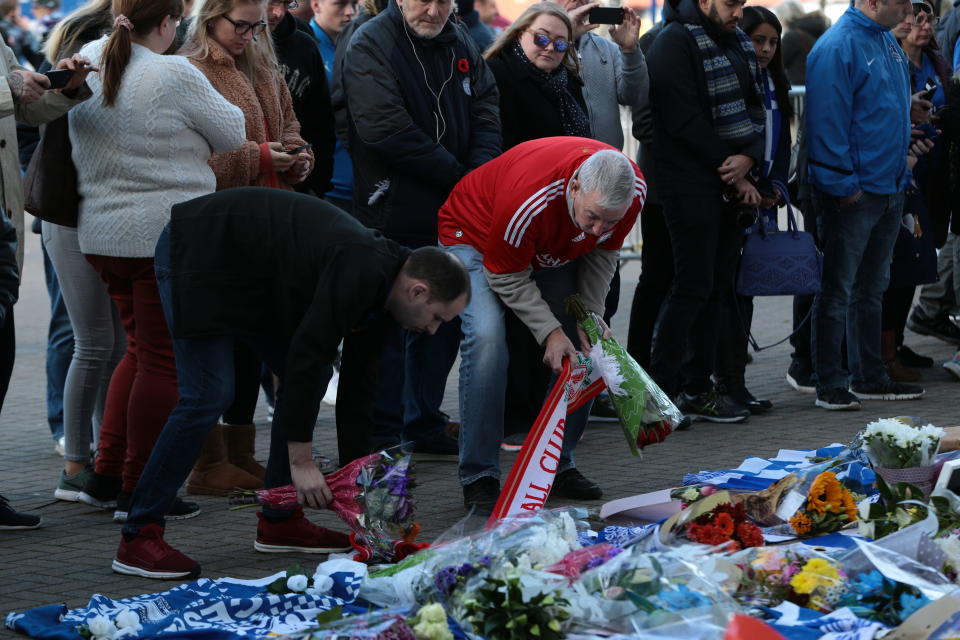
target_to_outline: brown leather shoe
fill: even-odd
[[[254,459],[256,431],[254,423],[245,425],[224,425],[224,438],[227,449],[227,458],[230,463],[263,481],[265,474],[265,468]]]
[[[210,433],[187,481],[187,493],[193,495],[205,495],[224,496],[237,489],[254,490],[262,488],[263,484],[261,479],[228,462],[226,446],[224,439],[224,426],[218,424]]]

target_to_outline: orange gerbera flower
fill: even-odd
[[[733,535],[735,528],[735,522],[729,513],[721,512],[714,518],[713,525],[722,531],[724,535],[729,536]]]
[[[794,531],[799,535],[807,534],[810,531],[812,524],[808,516],[800,510],[794,516],[790,518],[789,522]]]
[[[851,522],[858,520],[859,511],[850,492],[845,490],[843,497],[843,507]]]

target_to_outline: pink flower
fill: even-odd
[[[705,497],[713,494],[717,492],[717,488],[711,485],[704,485],[700,491],[701,495]]]

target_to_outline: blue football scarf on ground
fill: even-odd
[[[760,75],[753,44],[743,31],[738,28],[735,33],[739,46],[745,51],[749,66],[751,79],[752,103],[757,106],[748,107],[743,94],[737,73],[729,59],[701,25],[686,23],[684,25],[692,34],[699,48],[706,77],[707,90],[710,98],[714,129],[721,138],[728,141],[743,140],[763,131],[766,119],[762,105],[762,92],[760,88]]]
[[[179,638],[195,640],[252,640],[265,637],[270,633],[287,634],[315,626],[317,613],[353,603],[366,576],[366,565],[347,560],[336,560],[325,563],[335,584],[327,595],[317,596],[295,593],[279,595],[267,593],[264,588],[281,574],[260,580],[202,579],[180,585],[164,592],[114,600],[98,594],[92,597],[87,607],[69,610],[63,605],[42,606],[20,613],[10,613],[6,619],[6,627],[38,639],[79,640],[78,626],[101,614],[113,621],[121,611],[130,610],[137,614],[143,628],[136,637],[167,639]]]

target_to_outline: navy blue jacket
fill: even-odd
[[[876,194],[887,195],[904,191],[909,178],[906,161],[910,138],[910,86],[906,56],[889,30],[874,21],[852,6],[817,42],[807,59],[807,81],[805,110],[809,183],[821,191],[839,198],[851,197],[861,190]]]
[[[437,212],[452,188],[467,172],[496,157],[502,151],[497,87],[493,76],[465,27],[452,16],[437,37],[424,40],[408,29],[396,4],[392,0],[384,11],[361,26],[350,40],[344,59],[343,92],[347,100],[349,147],[354,166],[355,213],[361,222],[410,247],[437,244]]]

